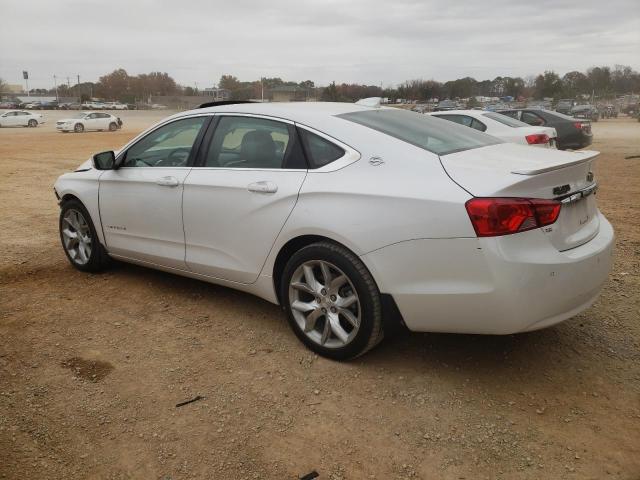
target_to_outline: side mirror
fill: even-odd
[[[93,155],[93,166],[98,170],[111,170],[115,169],[115,155],[113,151],[106,151]]]

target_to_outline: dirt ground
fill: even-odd
[[[599,300],[592,308],[568,322],[539,332],[504,337],[436,334],[403,334],[353,362],[336,364],[308,352],[290,331],[279,308],[252,296],[201,282],[122,264],[101,275],[88,275],[71,268],[63,253],[57,231],[58,209],[52,189],[54,179],[98,151],[120,147],[139,130],[168,112],[124,112],[125,129],[116,133],[60,134],[52,125],[62,112],[46,112],[50,123],[36,129],[0,129],[0,479],[295,479],[314,470],[324,479],[640,479],[640,158],[624,159],[640,153],[640,123],[625,118],[596,122],[594,149],[602,151],[596,171],[599,205],[617,232],[615,266]],[[205,398],[179,407],[175,405],[198,396]]]

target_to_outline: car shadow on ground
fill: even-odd
[[[434,370],[441,372],[453,370],[456,374],[479,376],[490,382],[499,382],[501,378],[525,375],[526,372],[535,372],[535,376],[542,376],[559,368],[559,364],[570,362],[573,367],[580,364],[580,356],[587,347],[575,339],[584,334],[582,319],[575,318],[565,323],[538,331],[509,335],[480,335],[433,333],[417,333],[402,329],[390,338],[386,338],[377,348],[350,362],[359,368],[418,375]],[[193,279],[129,264],[118,263],[111,271],[116,277],[134,277],[136,283],[146,283],[166,294],[185,296],[185,300],[195,297],[204,301],[215,300],[233,308],[237,303],[238,315],[248,311],[261,313],[261,315],[250,315],[242,319],[247,329],[274,329],[281,333],[290,330],[285,317],[280,307],[252,295],[229,288]],[[299,342],[294,334],[290,332],[291,348]]]

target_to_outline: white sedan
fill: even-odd
[[[452,111],[428,113],[430,115],[463,125],[486,133],[502,139],[509,142],[542,147],[552,148],[556,148],[557,144],[557,134],[555,129],[550,127],[533,126],[499,113],[489,111],[473,110],[456,110]]]
[[[79,270],[92,272],[104,269],[112,258],[243,290],[282,306],[296,335],[314,352],[336,359],[352,358],[374,347],[397,321],[414,331],[508,334],[545,328],[579,314],[594,302],[609,274],[614,232],[596,205],[593,163],[599,152],[536,149],[503,141],[481,132],[415,112],[353,104],[304,102],[217,105],[176,114],[149,128],[118,151],[100,152],[73,172],[60,176],[54,187],[61,208],[59,222],[61,243],[70,263]]]
[[[11,110],[0,114],[0,127],[10,127],[14,126],[31,127],[36,127],[41,124],[45,123],[45,119],[43,115],[22,110]]]
[[[80,133],[91,130],[104,131],[104,130],[115,131],[122,127],[122,122],[119,117],[107,113],[99,112],[80,112],[71,117],[56,121],[56,129],[65,132],[72,132]]]

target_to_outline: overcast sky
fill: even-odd
[[[390,85],[412,78],[447,80],[470,75],[479,80],[504,75],[525,77],[551,68],[560,74],[599,65],[625,64],[640,70],[640,0],[467,0],[341,0],[226,0],[0,0],[0,77],[10,83],[22,83],[22,70],[29,70],[31,88],[53,87],[53,75],[74,80],[78,73],[83,81],[96,81],[100,76],[122,66],[130,75],[165,70],[180,84],[202,87],[214,85],[222,74],[233,74],[243,81],[276,76],[295,81],[310,79],[322,86],[332,81]]]

